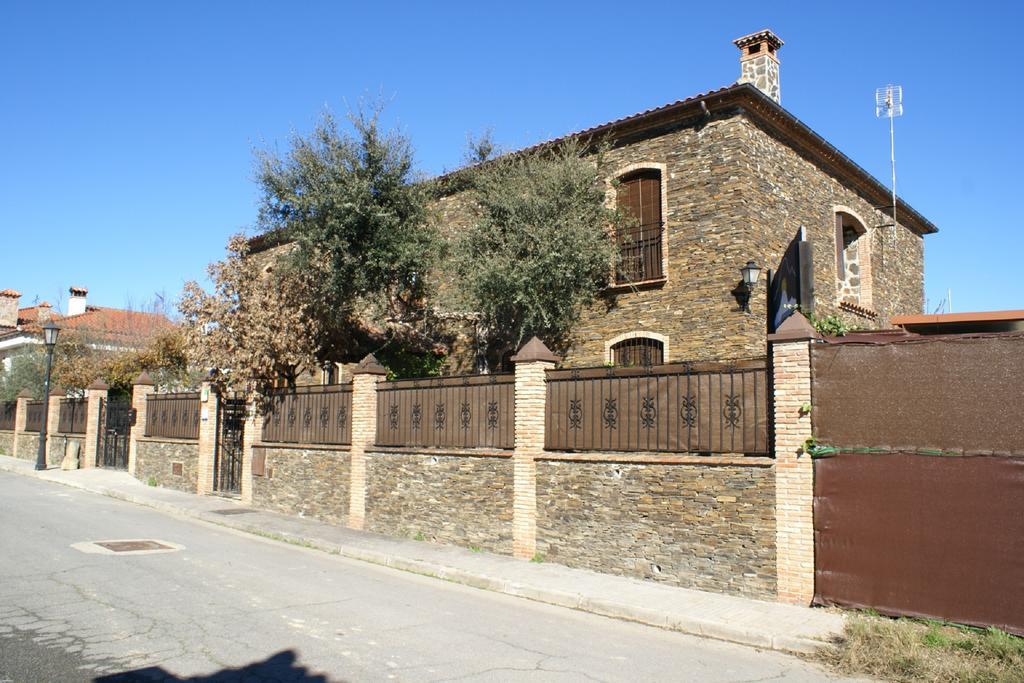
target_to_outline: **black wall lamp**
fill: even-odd
[[[740,269],[742,276],[741,282],[732,292],[742,310],[747,313],[751,312],[749,304],[751,296],[757,284],[761,271],[761,267],[756,265],[754,261],[748,261],[745,266]]]

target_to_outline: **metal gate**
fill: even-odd
[[[240,493],[244,429],[246,418],[246,404],[245,399],[222,397],[219,403],[214,488],[216,492],[236,494]]]
[[[119,469],[128,469],[128,460],[129,437],[133,413],[130,402],[126,400],[119,400],[109,401],[101,398],[99,423],[101,427],[98,434],[97,452],[98,456],[98,466]]]

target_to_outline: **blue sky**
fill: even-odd
[[[1024,179],[1021,78],[1013,37],[1024,22],[1021,3],[930,3],[891,2],[858,8],[848,3],[600,3],[99,2],[6,2],[0,8],[0,236],[3,254],[0,285],[53,302],[72,284],[89,286],[91,303],[114,306],[147,302],[159,291],[175,299],[185,279],[203,278],[207,262],[222,257],[226,237],[254,222],[257,194],[252,178],[253,148],[285,145],[291,131],[307,131],[325,107],[341,115],[361,97],[382,95],[390,101],[386,118],[412,138],[421,172],[432,174],[458,166],[468,133],[491,129],[504,148],[520,146],[732,83],[738,76],[738,54],[731,39],[769,26],[787,42],[781,53],[782,105],[883,181],[889,179],[887,127],[873,112],[874,88],[893,81],[904,86],[906,114],[896,123],[899,194],[941,229],[926,240],[926,297],[933,310],[951,287],[955,311],[1024,307],[1019,278],[1023,239],[1015,205]]]

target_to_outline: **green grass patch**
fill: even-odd
[[[894,619],[881,617],[866,611],[848,618],[844,634],[832,646],[822,651],[816,656],[838,672],[845,674],[866,675],[900,683],[917,683],[925,681],[946,681],[952,683],[1018,683],[1024,680],[1024,639],[993,628],[979,629],[936,621],[904,618]]]

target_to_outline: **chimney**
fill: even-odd
[[[780,84],[778,50],[784,43],[770,30],[766,29],[737,39],[733,42],[740,50],[741,75],[737,83],[750,83],[780,104]]]
[[[52,319],[52,305],[44,300],[43,302],[36,304],[37,314],[37,322],[42,323]]]
[[[13,328],[17,327],[18,321],[18,310],[21,293],[12,289],[0,290],[0,328]]]
[[[71,286],[69,290],[70,295],[68,303],[67,314],[69,316],[78,315],[86,312],[86,299],[88,291],[87,288]]]

